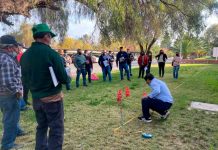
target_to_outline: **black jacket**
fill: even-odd
[[[163,57],[163,61],[166,62],[167,58],[167,56],[164,52]],[[163,54],[159,54],[155,56],[157,59],[158,60],[161,58],[159,57]]]

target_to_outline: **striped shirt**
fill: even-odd
[[[21,68],[17,61],[11,56],[8,54],[1,51],[0,52],[0,95],[12,95],[16,93],[17,92],[22,92],[23,90],[23,88],[21,78]]]

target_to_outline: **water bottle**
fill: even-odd
[[[152,138],[154,136],[152,134],[144,133],[142,133],[142,137],[148,139],[148,138]]]

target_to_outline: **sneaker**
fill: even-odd
[[[89,85],[86,84],[82,86],[86,87]]]
[[[144,122],[147,123],[153,122],[152,121],[151,117],[147,118],[149,119],[146,119],[142,116],[137,118],[139,119],[139,120]]]
[[[168,110],[165,115],[161,115],[161,119],[167,119],[170,113]]]

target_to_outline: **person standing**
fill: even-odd
[[[110,56],[110,64],[111,72],[113,68],[114,56],[112,52],[112,50],[111,52],[110,50],[108,55]]]
[[[167,55],[165,54],[163,50],[160,50],[159,54],[155,56],[158,61],[159,73],[159,77],[164,77],[165,69],[165,63],[167,59]]]
[[[21,69],[19,64],[16,58],[19,51],[19,45],[15,38],[13,36],[9,35],[5,35],[1,37],[0,38],[0,109],[3,115],[2,124],[3,122],[3,134],[1,142],[1,149],[3,150],[7,150],[20,147],[21,146],[14,143],[17,136],[21,135],[23,132],[19,125],[20,113],[19,101],[22,97],[23,92],[23,88],[21,78]]]
[[[132,76],[132,61],[134,61],[134,57],[132,53],[131,53],[129,49],[127,49],[128,58],[127,61],[128,66],[129,70],[130,76]]]
[[[78,88],[79,86],[79,82],[80,76],[82,73],[83,82],[83,86],[87,86],[86,81],[86,57],[82,54],[82,50],[80,49],[77,50],[77,55],[75,57],[74,64],[77,70],[76,83],[76,87]]]
[[[103,81],[106,81],[106,77],[108,74],[109,82],[113,81],[112,80],[111,73],[110,60],[110,56],[108,55],[106,50],[103,50],[103,51],[100,57],[99,58],[98,64],[99,64],[102,69],[103,79]]]
[[[67,84],[66,82],[66,90],[69,90],[67,91],[71,90],[71,77],[70,73],[71,73],[69,66],[70,65],[68,61],[67,63],[67,55],[65,50],[65,52],[62,50],[58,50],[58,54],[59,53],[63,64],[65,68],[67,74],[70,80]]]
[[[88,75],[88,80],[90,84],[91,82],[91,73],[93,69],[93,63],[91,55],[87,49],[86,51],[85,49],[84,54],[86,58],[86,71]]]
[[[130,76],[128,67],[127,63],[128,57],[127,51],[126,53],[123,49],[123,47],[120,47],[120,50],[117,55],[116,59],[116,63],[117,67],[119,64],[120,76],[121,80],[125,79],[123,77],[123,71],[124,69],[127,75],[127,80],[131,81],[130,80]]]
[[[148,63],[147,67],[146,74],[149,74],[151,69],[152,59],[152,52],[150,50],[146,52],[146,54],[148,58]]]
[[[144,78],[145,67],[149,66],[148,65],[148,59],[147,54],[146,56],[143,50],[140,54],[140,56],[138,58],[139,71],[139,75],[138,78],[142,78],[140,77]]]
[[[174,57],[172,62],[173,70],[173,77],[174,79],[178,79],[178,74],[180,67],[181,59],[178,52],[176,52],[176,56]]]
[[[147,74],[144,79],[145,79],[146,82],[152,90],[150,94],[148,96],[144,96],[142,99],[141,103],[142,107],[142,111],[143,115],[137,118],[140,120],[144,122],[151,122],[151,116],[149,112],[149,109],[151,109],[159,113],[160,114],[162,119],[166,119],[169,115],[169,110],[171,107],[173,103],[173,98],[168,87],[167,86],[163,81],[157,79],[151,74]]]
[[[65,84],[69,82],[69,78],[65,70],[63,63],[59,54],[54,50],[50,46],[52,38],[56,36],[50,29],[47,24],[40,24],[34,25],[32,29],[34,41],[31,46],[23,55],[21,59],[22,75],[23,83],[27,85],[31,91],[33,102],[33,107],[35,114],[37,123],[36,136],[36,141],[35,150],[62,150],[63,141],[64,135],[64,110],[63,101],[62,84]],[[57,83],[53,80],[56,76]]]

